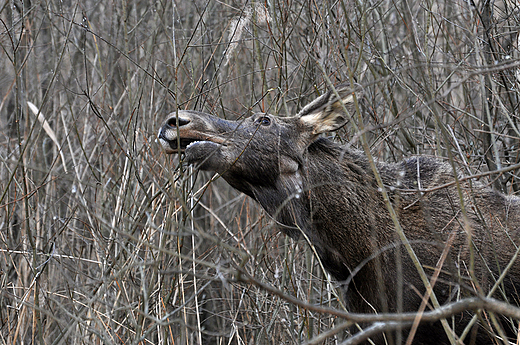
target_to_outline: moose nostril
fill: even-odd
[[[177,127],[177,118],[175,117],[171,117],[173,118],[168,119],[166,123],[167,126],[173,127]],[[178,127],[186,125],[190,122],[188,119],[186,119],[179,117],[178,120]]]

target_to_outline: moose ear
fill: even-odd
[[[351,114],[355,111],[354,96],[352,89],[345,87],[337,87],[336,90],[340,98],[338,98],[332,90],[314,100],[303,108],[297,115],[304,124],[312,128],[312,134],[316,135],[322,133],[336,130],[345,125],[349,118],[349,115],[345,113],[345,109]]]

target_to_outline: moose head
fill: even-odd
[[[294,237],[298,237],[299,230],[309,226],[307,217],[301,214],[303,211],[299,195],[305,190],[308,171],[305,169],[308,149],[318,141],[320,134],[337,130],[345,124],[355,109],[354,102],[354,93],[348,87],[339,87],[334,91],[329,91],[308,104],[296,116],[282,117],[264,113],[257,113],[247,118],[234,121],[225,120],[209,114],[193,111],[180,111],[171,114],[161,127],[158,134],[158,139],[166,153],[184,153],[184,161],[202,170],[217,172],[233,187],[257,200],[267,212],[277,219],[285,232]]]

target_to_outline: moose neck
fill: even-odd
[[[276,220],[282,231],[293,238],[298,238],[302,231],[314,245],[328,271],[338,280],[346,279],[354,268],[374,252],[373,243],[388,242],[388,233],[379,233],[377,239],[375,229],[392,227],[381,227],[381,223],[389,223],[388,216],[383,212],[379,213],[374,210],[386,210],[374,178],[369,168],[366,157],[358,151],[347,150],[328,140],[322,138],[315,141],[307,150],[302,167],[294,174],[280,176],[273,185],[258,186],[247,183],[237,185],[236,181],[227,180],[232,186],[254,198]]]
[[[349,277],[352,270],[380,249],[380,247],[392,241],[393,235],[391,223],[381,194],[365,155],[359,151],[350,150],[327,140],[322,139],[317,141],[308,148],[307,173],[308,179],[306,188],[310,190],[310,215],[314,228],[312,241],[317,248],[324,266],[338,280],[343,280]],[[357,277],[362,279],[363,272]],[[390,233],[383,230],[390,229]]]

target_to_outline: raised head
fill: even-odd
[[[204,113],[192,111],[180,111],[171,114],[161,127],[158,134],[159,141],[166,153],[185,153],[184,161],[201,169],[218,172],[236,188],[249,194],[239,186],[247,182],[257,185],[266,185],[274,182],[279,175],[296,173],[301,166],[305,150],[314,142],[319,134],[336,130],[346,123],[354,109],[354,94],[347,88],[341,87],[335,92],[330,91],[306,105],[296,116],[283,117],[262,113],[257,113],[248,118],[235,121],[229,121]]]

